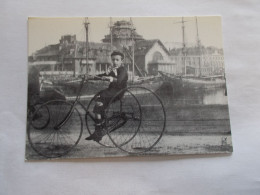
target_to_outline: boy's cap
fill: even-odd
[[[120,55],[122,58],[123,60],[124,58],[124,54],[121,52],[117,50],[115,52],[114,50],[111,54],[111,57],[116,55]]]

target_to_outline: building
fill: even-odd
[[[74,75],[87,73],[90,74],[96,74],[101,73],[106,71],[107,67],[111,64],[110,57],[111,50],[111,45],[107,43],[99,43],[89,42],[88,50],[90,51],[86,52],[86,43],[81,41],[76,41],[76,35],[66,35],[61,37],[59,44],[51,45],[45,47],[37,51],[31,56],[29,58],[29,65],[34,65],[42,72],[55,72],[53,71],[67,72]],[[112,49],[115,49],[114,46]]]
[[[115,22],[111,29],[110,34],[106,35],[102,43],[89,42],[87,47],[86,42],[78,41],[77,42],[76,35],[66,35],[62,36],[58,44],[47,46],[37,51],[31,56],[29,58],[29,64],[37,66],[39,70],[45,73],[49,71],[51,73],[55,72],[67,73],[75,76],[75,75],[88,73],[89,74],[97,74],[105,72],[111,64],[110,55],[112,50],[121,50],[125,55],[124,65],[128,70],[129,75],[139,76],[158,75],[158,71],[161,71],[175,74],[177,70],[175,60],[171,58],[170,53],[159,39],[151,40],[146,40],[134,30],[134,28],[131,22],[122,20]],[[87,53],[86,48],[89,48]],[[134,45],[134,51],[132,50]],[[134,52],[134,58],[132,57]]]
[[[176,65],[175,61],[170,58],[170,54],[169,52],[158,38],[154,40],[147,40],[137,41],[135,45],[135,59],[136,63],[140,69],[148,75],[158,75],[158,71],[167,72],[172,74],[176,73]]]
[[[61,63],[60,60],[59,48],[59,44],[54,44],[56,45],[49,45],[41,49],[34,53],[33,54],[32,56],[29,56],[28,62],[29,60],[29,65],[33,65],[37,67],[40,71],[53,71],[57,70],[57,67],[59,67]]]
[[[206,47],[208,48],[202,47],[200,50],[196,47],[192,47],[190,48],[186,48],[186,54],[184,57],[182,50],[183,49],[174,49],[170,50],[171,58],[176,61],[176,73],[180,75],[184,75],[201,76],[205,76],[224,75],[224,61],[223,50],[212,47]]]

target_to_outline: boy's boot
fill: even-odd
[[[101,141],[102,138],[106,133],[103,127],[102,128],[102,124],[96,124],[95,128],[95,132],[88,137],[84,139],[87,140],[93,140],[97,142]]]

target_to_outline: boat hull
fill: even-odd
[[[99,80],[90,80],[92,81],[88,81],[88,83],[83,86],[81,93],[81,99],[89,99],[91,98],[100,91],[109,87],[109,82],[107,82]],[[66,97],[66,99],[75,99],[79,89],[81,80],[80,80],[76,82],[70,82],[64,81],[54,82],[54,83],[53,87],[60,88],[63,92]],[[157,78],[156,79],[144,80],[136,82],[133,82],[129,81],[127,85],[129,87],[144,87],[154,92],[159,89],[163,82],[164,81],[160,78],[161,79]]]
[[[225,87],[226,83],[224,77],[184,77],[180,76],[168,75],[165,73],[160,72],[165,82],[170,82],[173,84],[174,88],[181,90],[186,90],[193,89],[191,90],[202,89],[209,89],[220,88]]]

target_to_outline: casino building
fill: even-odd
[[[135,76],[141,76],[158,75],[158,71],[162,71],[170,73],[176,73],[176,65],[175,60],[170,57],[170,53],[159,39],[149,40],[145,39],[134,30],[134,27],[130,21],[121,20],[114,23],[109,34],[105,35],[102,43],[88,42],[88,47],[86,47],[86,43],[76,39],[76,35],[66,35],[62,36],[58,44],[49,45],[37,51],[31,56],[29,56],[29,65],[35,65],[41,72],[50,73],[58,72],[61,74],[66,74],[77,75],[82,73],[97,74],[105,72],[107,68],[111,65],[110,56],[112,50],[121,50],[125,55],[124,65],[128,70],[130,76],[133,75],[133,69]]]

